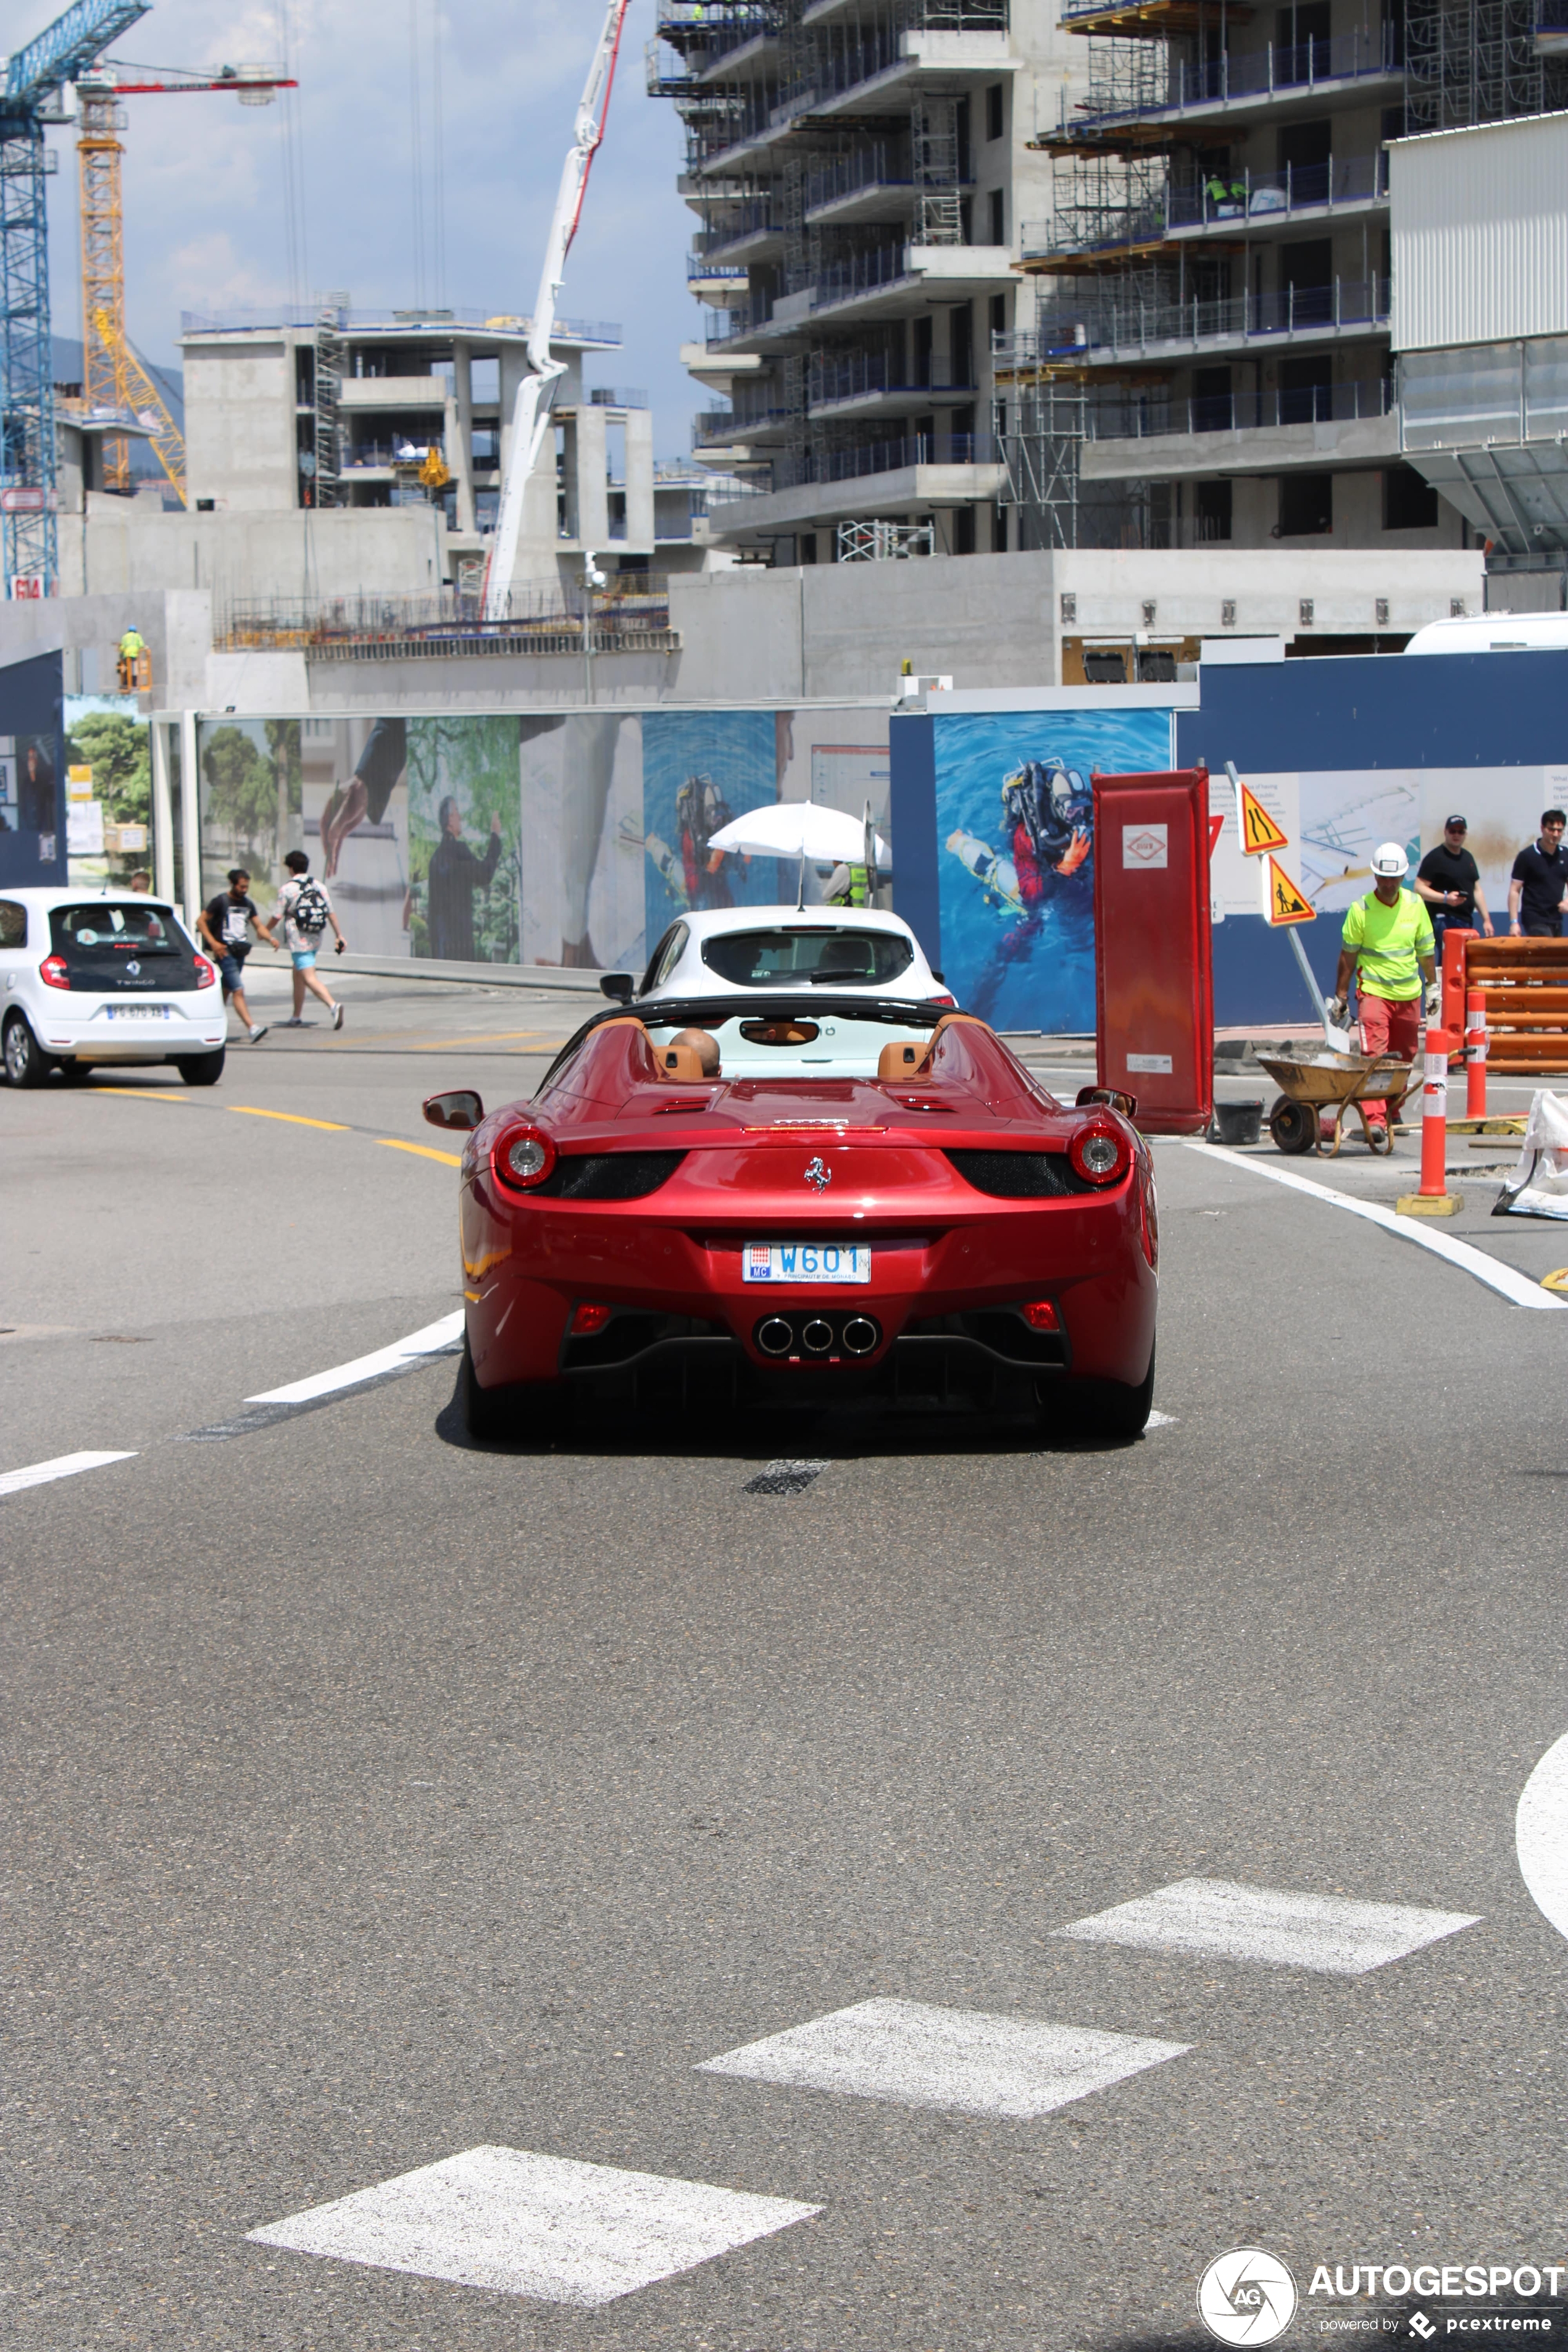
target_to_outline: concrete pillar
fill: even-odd
[[[454,415],[448,436],[447,460],[456,482],[456,529],[461,533],[470,533],[476,529],[473,481],[472,432],[473,428],[471,347],[465,341],[454,341]]]
[[[626,411],[625,429],[626,551],[652,554],[656,537],[654,488],[653,431],[651,410],[642,409]]]
[[[584,405],[577,410],[575,442],[577,537],[584,547],[604,551],[610,542],[607,478],[606,410]]]

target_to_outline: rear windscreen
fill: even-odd
[[[717,1017],[720,1008],[711,1006],[704,1032],[717,1049],[721,1078],[876,1077],[882,1049],[890,1043],[914,1042],[924,1053],[935,1022],[911,1006],[908,1023],[832,1011],[830,999],[816,1018],[782,1016],[759,1021],[740,1011],[727,1018]],[[689,1042],[695,1033],[689,1023],[659,1023],[650,1012],[644,1023],[656,1051],[679,1036]]]
[[[141,898],[122,902],[95,901],[53,908],[49,917],[53,953],[64,961],[70,984],[89,988],[167,989],[195,985],[194,951],[170,907]]]
[[[703,961],[731,985],[764,986],[778,982],[845,983],[875,989],[895,979],[910,966],[914,957],[909,940],[899,933],[823,926],[763,929],[719,934],[702,942]]]

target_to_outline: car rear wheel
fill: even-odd
[[[175,1065],[184,1082],[192,1086],[210,1086],[218,1082],[224,1071],[226,1049],[221,1046],[211,1052],[175,1057]]]
[[[466,1331],[458,1378],[458,1401],[468,1435],[480,1442],[549,1440],[562,1433],[569,1416],[572,1399],[558,1384],[519,1383],[484,1389],[478,1381]]]
[[[1107,1381],[1072,1382],[1063,1387],[1042,1385],[1041,1420],[1048,1427],[1064,1428],[1071,1433],[1107,1441],[1130,1440],[1142,1433],[1152,1412],[1156,1355],[1152,1347],[1144,1381],[1135,1386]]]
[[[18,1087],[37,1087],[45,1081],[49,1065],[25,1016],[19,1012],[13,1012],[5,1020],[3,1045],[5,1075],[10,1085]]]

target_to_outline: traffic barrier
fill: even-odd
[[[1466,1118],[1485,1119],[1487,1113],[1487,1066],[1489,1039],[1485,991],[1478,987],[1466,992],[1465,1054],[1467,1083]]]
[[[1568,1074],[1568,939],[1484,939],[1473,933],[1449,931],[1444,941],[1443,1006],[1445,1029],[1455,1029],[1458,1011],[1463,1006],[1468,1031],[1472,994],[1480,994],[1488,1034],[1486,1065],[1495,1074],[1528,1076]]]

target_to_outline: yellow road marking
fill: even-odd
[[[402,1050],[432,1051],[543,1038],[548,1045],[563,1044],[564,1040],[546,1032],[526,1031],[514,1033],[492,1033],[432,1041],[408,1041]]]
[[[249,1106],[230,1105],[222,1106],[231,1112],[242,1115],[257,1116],[331,1131],[349,1131],[344,1123],[333,1122]]]
[[[461,1166],[460,1157],[431,1148],[396,1139],[376,1139],[382,1145],[454,1166]]]
[[[192,1097],[171,1087],[157,1090],[131,1088],[116,1086],[96,1087],[92,1091],[105,1097],[119,1097],[146,1099],[168,1103],[189,1105]]]

